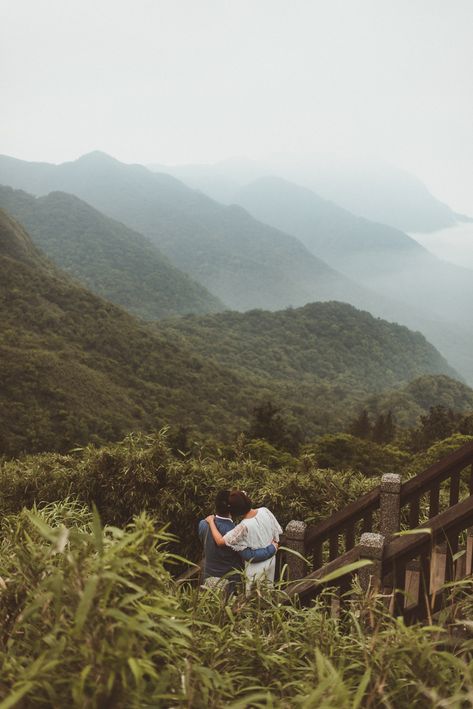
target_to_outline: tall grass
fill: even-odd
[[[473,607],[470,581],[455,591],[460,601],[453,616],[440,627],[405,626],[401,620],[387,615],[381,598],[362,598],[355,589],[351,606],[338,620],[330,616],[326,597],[305,610],[287,601],[281,589],[256,588],[250,597],[238,593],[227,600],[217,591],[200,592],[191,586],[175,584],[167,568],[176,561],[169,552],[169,533],[157,530],[155,520],[143,513],[124,528],[101,525],[99,515],[71,500],[7,516],[0,528],[0,707],[83,707],[87,708],[172,707],[234,707],[292,707],[334,709],[362,707],[459,707],[473,706]]]

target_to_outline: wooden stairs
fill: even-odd
[[[471,575],[473,570],[473,443],[468,443],[408,481],[401,483],[400,476],[389,474],[383,476],[379,486],[317,525],[307,526],[302,522],[292,521],[286,527],[285,547],[299,554],[286,553],[282,561],[289,573],[289,583],[285,589],[290,597],[298,596],[303,604],[309,603],[328,586],[336,588],[340,605],[349,602],[352,583],[356,574],[365,590],[374,587],[390,599],[389,608],[397,615],[402,615],[407,622],[430,620],[445,604],[448,591],[444,584]],[[344,569],[360,559],[368,559],[370,564],[357,570]],[[313,569],[306,575],[307,565],[300,555],[310,559]]]

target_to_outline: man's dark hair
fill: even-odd
[[[247,496],[245,492],[241,491],[234,491],[230,493],[229,500],[229,504],[231,513],[239,516],[244,515],[252,509],[252,503],[251,499]]]
[[[215,508],[216,514],[225,517],[229,516],[230,511],[229,500],[230,490],[222,490],[217,493],[215,501]]]

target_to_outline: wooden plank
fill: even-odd
[[[415,529],[419,523],[419,508],[420,504],[418,495],[417,495],[411,499],[409,505],[409,525],[411,529]]]
[[[323,543],[319,542],[314,546],[313,553],[313,565],[314,571],[318,569],[322,566],[323,562]]]
[[[329,541],[329,560],[332,561],[339,556],[339,544],[338,531],[334,531],[330,534]]]
[[[466,562],[465,575],[471,575],[473,572],[473,528],[469,528],[467,532],[466,551]]]
[[[445,583],[451,582],[454,578],[454,563],[453,558],[458,550],[458,530],[451,530],[446,533],[447,540],[446,549]]]
[[[456,470],[452,475],[450,481],[450,494],[449,501],[450,507],[458,503],[459,496],[460,482],[460,470]]]
[[[345,551],[348,551],[354,547],[355,543],[355,523],[350,523],[347,527],[345,531]]]
[[[436,516],[439,512],[439,503],[440,483],[436,481],[432,486],[430,491],[429,508],[429,517],[432,518]]]
[[[372,511],[370,508],[365,514],[363,518],[363,524],[362,526],[363,532],[371,532],[373,527],[373,516]]]
[[[438,545],[435,545],[432,550],[431,559],[430,572],[429,595],[433,595],[437,593],[443,585],[445,581],[446,560],[447,556],[446,549],[446,543]]]
[[[406,567],[405,584],[405,591],[406,595],[405,604],[405,609],[411,608],[418,605],[419,601],[419,593],[421,582],[420,562],[416,561],[408,563]]]
[[[405,596],[406,580],[406,562],[402,559],[395,559],[393,566],[393,583],[394,605],[394,614],[399,615],[403,613],[406,600]]]

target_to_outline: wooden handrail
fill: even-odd
[[[422,529],[430,529],[430,533],[425,532],[398,537],[388,543],[384,550],[383,559],[383,567],[397,561],[403,560],[408,561],[419,554],[425,547],[429,547],[438,542],[439,537],[443,537],[450,532],[460,532],[473,525],[473,494],[469,497],[446,510],[422,525]]]
[[[429,491],[433,484],[437,482],[441,482],[454,472],[462,469],[470,463],[473,463],[473,442],[469,442],[439,461],[435,463],[421,473],[407,481],[402,485],[401,492],[401,505],[406,503],[412,496]]]
[[[311,525],[307,527],[305,538],[306,549],[310,549],[315,543],[328,537],[330,533],[336,530],[343,530],[347,524],[358,521],[369,511],[379,508],[380,488],[378,485],[372,490],[340,510],[334,513],[327,519],[322,521],[316,525]]]
[[[431,511],[435,510],[435,491],[438,498],[438,485],[450,476],[457,478],[452,482],[451,493],[451,504],[455,504],[458,499],[459,472],[470,463],[472,467],[470,478],[470,493],[473,493],[473,441],[469,442],[406,482],[401,487],[400,506],[411,505],[411,522],[413,527],[418,524],[418,500],[421,495],[427,492],[432,492]],[[360,520],[380,507],[380,487],[378,486],[372,490],[316,525],[309,525],[306,530],[305,539],[306,554],[316,550],[321,563],[321,545],[328,539],[344,532]],[[437,491],[433,490],[437,485]],[[353,538],[352,544],[356,543]]]

